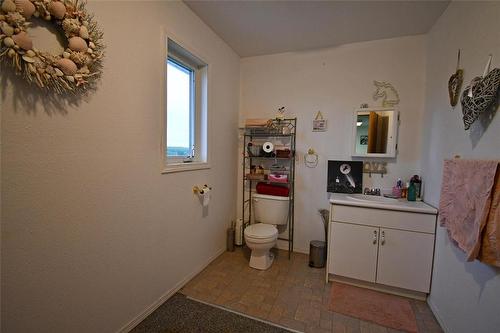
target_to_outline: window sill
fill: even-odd
[[[189,171],[208,169],[210,169],[210,165],[206,162],[195,162],[185,163],[179,162],[181,163],[173,163],[169,164],[166,166],[164,168],[161,172],[162,174],[178,172]]]

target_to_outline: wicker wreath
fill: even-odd
[[[481,114],[497,102],[498,92],[500,85],[500,69],[496,68],[487,73],[484,77],[475,77],[469,86],[467,86],[462,94],[461,100],[464,126],[465,130],[468,130],[472,124],[479,118]]]
[[[95,83],[102,73],[103,43],[101,32],[92,16],[87,13],[84,2],[76,0],[63,0],[59,1],[47,0],[3,0],[0,9],[0,61],[10,65],[30,82],[43,89],[52,89],[59,93],[69,92],[76,93],[83,92]],[[59,27],[67,40],[67,46],[61,54],[56,55],[33,48],[33,43],[27,32],[32,17],[43,19]]]

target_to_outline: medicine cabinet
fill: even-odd
[[[352,152],[352,157],[395,157],[397,150],[397,136],[399,120],[399,113],[393,108],[365,108],[355,110],[353,119]]]

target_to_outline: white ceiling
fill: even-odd
[[[242,57],[321,48],[356,42],[427,33],[448,5],[450,1],[286,1],[215,1],[183,0],[189,7]]]

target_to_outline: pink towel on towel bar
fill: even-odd
[[[453,159],[455,160],[445,160],[439,210],[441,226],[446,227],[450,237],[467,255],[467,260],[471,261],[477,258],[481,249],[483,230],[488,223],[496,224],[494,213],[489,221],[493,193],[495,189],[495,182],[499,161],[485,161]],[[494,200],[499,200],[497,194]]]
[[[493,191],[492,192],[492,198],[488,220],[484,229],[481,248],[478,259],[482,262],[499,267],[500,267],[500,167],[499,167],[496,174],[496,178]]]

